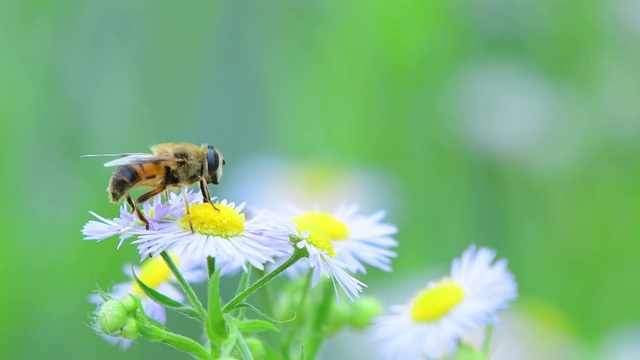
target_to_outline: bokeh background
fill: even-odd
[[[124,353],[103,341],[88,327],[92,306],[85,300],[96,284],[105,287],[124,279],[122,264],[138,260],[133,246],[115,250],[116,241],[84,242],[80,230],[92,210],[104,215],[117,215],[117,206],[108,203],[105,188],[111,172],[97,159],[79,159],[82,154],[145,151],[149,145],[171,141],[215,144],[229,160],[223,181],[213,192],[237,202],[273,194],[362,203],[367,212],[387,207],[387,220],[398,225],[400,246],[392,275],[374,271],[366,278],[371,293],[397,293],[399,301],[407,300],[420,284],[445,273],[450,261],[471,243],[489,246],[508,259],[519,284],[521,298],[506,315],[504,337],[496,340],[496,347],[513,352],[510,359],[637,359],[640,315],[640,144],[640,3],[634,0],[564,1],[282,1],[278,2],[72,1],[0,1],[0,148],[3,196],[0,265],[0,359],[110,359],[183,358],[181,354],[163,345],[139,343]],[[168,320],[179,328],[191,325],[173,316]]]

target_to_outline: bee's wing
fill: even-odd
[[[155,163],[171,161],[176,162],[184,162],[185,159],[168,156],[157,156],[152,154],[144,153],[125,153],[121,154],[107,154],[85,155],[81,157],[122,157],[119,159],[113,160],[108,162],[103,165],[106,167],[137,164],[150,163]]]

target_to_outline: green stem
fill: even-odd
[[[227,325],[222,312],[222,307],[219,289],[219,284],[221,268],[218,268],[209,279],[208,304],[208,317],[205,329],[211,345],[211,353],[217,357],[220,352],[220,347],[224,340],[228,338]]]
[[[312,327],[309,334],[308,334],[304,343],[304,347],[306,355],[309,359],[315,359],[317,353],[323,342],[326,337],[326,324],[330,315],[332,306],[335,299],[333,285],[332,281],[325,281],[323,288],[322,300],[315,313],[313,320],[311,321]]]
[[[163,259],[174,275],[178,281],[185,292],[190,301],[200,315],[202,319],[207,319],[207,314],[201,302],[200,302],[193,289],[190,285],[184,278],[177,268],[170,256],[164,250],[161,254]]]
[[[209,279],[214,274],[215,270],[215,258],[208,256],[207,259],[207,265]]]
[[[287,261],[277,268],[272,272],[268,273],[259,279],[254,283],[243,291],[230,301],[223,307],[223,312],[227,313],[249,296],[279,275],[296,262],[304,256],[303,252],[296,250],[292,256]]]
[[[492,335],[493,330],[493,326],[492,325],[488,325],[486,332],[483,346],[483,350],[484,354],[488,357],[489,353],[489,347]]]
[[[243,273],[243,274],[239,283],[238,286],[236,293],[240,293],[248,288],[250,282],[252,269],[250,266],[247,271],[248,272]],[[236,317],[240,319],[244,319],[246,311],[246,308],[242,307],[237,311]]]
[[[298,315],[305,313],[304,309],[306,300],[311,288],[311,283],[313,275],[313,271],[310,269],[305,280],[303,291],[298,304],[296,308],[296,312],[297,316],[287,328],[286,334],[283,334],[284,342],[283,340],[282,345],[283,353],[289,353],[288,349],[294,341],[294,338],[297,334],[303,338],[305,337],[304,331],[300,330],[300,325],[304,317]]]

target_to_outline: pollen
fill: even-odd
[[[297,219],[308,221],[314,224],[320,228],[333,240],[344,240],[348,239],[348,226],[344,223],[336,218],[331,214],[327,212],[308,212],[296,218]]]
[[[195,232],[205,235],[227,238],[239,235],[244,231],[245,215],[237,212],[233,209],[225,205],[219,203],[215,203],[215,207],[208,203],[192,205],[189,208],[190,212],[190,216],[186,215],[179,220],[181,225],[185,230],[190,231],[190,219]]]
[[[309,235],[307,236],[306,241],[311,245],[317,249],[322,251],[326,251],[330,257],[334,257],[336,253],[335,249],[334,249],[330,238],[325,231],[313,222],[309,221],[299,218],[294,218],[293,220],[296,225],[296,230],[301,233],[308,232]]]
[[[418,294],[414,301],[410,314],[413,320],[417,322],[432,322],[439,319],[448,313],[458,304],[464,299],[464,290],[457,284],[449,280],[438,283],[435,287],[427,289]]]
[[[157,289],[162,284],[171,278],[171,271],[161,257],[155,257],[145,261],[142,265],[139,272],[136,275],[142,282],[153,289]],[[132,284],[134,292],[139,295],[144,295],[144,292],[134,280]],[[173,262],[177,265],[179,261],[177,257],[171,255]]]

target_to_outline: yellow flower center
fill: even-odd
[[[139,272],[136,275],[141,281],[149,287],[155,289],[163,283],[169,280],[172,275],[171,271],[161,257],[155,257],[145,261],[142,265]],[[132,284],[134,292],[139,295],[145,295],[143,291],[133,279]],[[180,260],[172,254],[170,254],[171,258],[177,266]]]
[[[430,322],[438,320],[445,315],[458,304],[463,300],[464,294],[464,290],[457,284],[449,280],[445,280],[437,284],[435,287],[427,289],[418,294],[414,301],[410,314],[413,320],[417,322]]]
[[[292,219],[296,225],[296,230],[300,233],[308,232],[309,235],[307,236],[306,241],[315,248],[319,250],[326,251],[328,256],[333,257],[336,255],[336,252],[332,245],[331,240],[327,234],[318,226],[312,222],[303,219],[297,218]]]
[[[304,220],[313,223],[320,228],[333,240],[346,240],[348,237],[348,228],[346,224],[337,219],[331,214],[327,212],[309,212],[297,217],[296,219]]]
[[[245,215],[239,213],[227,206],[219,203],[215,203],[215,209],[210,203],[203,203],[189,206],[190,213],[190,217],[185,214],[179,221],[182,227],[187,231],[191,230],[189,222],[190,220],[195,232],[205,235],[227,238],[240,235],[244,230]]]

